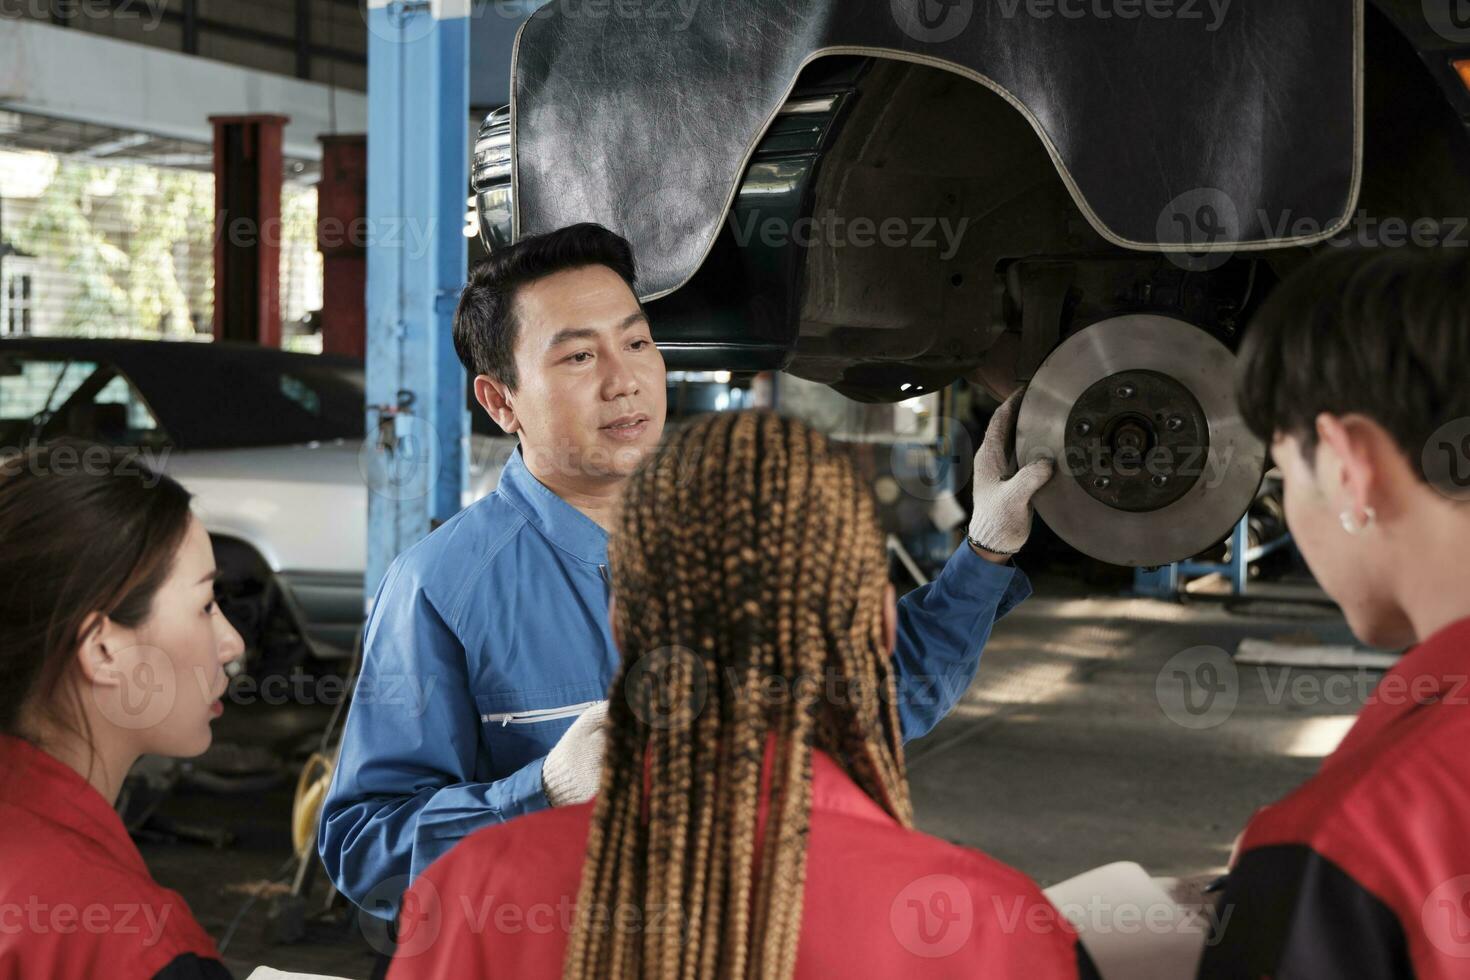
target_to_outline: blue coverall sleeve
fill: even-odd
[[[905,742],[925,735],[953,708],[971,684],[993,625],[1032,592],[1025,574],[1013,565],[998,565],[977,555],[968,544],[963,542],[933,581],[907,594],[898,603],[898,623],[895,655],[900,721]]]
[[[540,758],[493,782],[474,781],[480,730],[479,714],[469,686],[464,648],[412,574],[396,564],[384,578],[366,629],[362,667],[344,733],[338,763],[323,809],[317,847],[329,875],[343,894],[370,913],[391,920],[406,886],[459,840],[479,828],[548,806],[542,787]]]

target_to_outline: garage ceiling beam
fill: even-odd
[[[167,8],[155,12],[163,22],[181,25],[181,48],[184,53],[197,54],[200,33],[214,33],[281,49],[294,49],[308,57],[320,57],[358,65],[366,64],[366,57],[359,52],[332,46],[312,44],[309,40],[309,0],[295,0],[297,7],[294,35],[289,35],[213,18],[198,16],[197,0],[186,0],[182,10]],[[136,14],[134,7],[136,0],[91,0],[119,14]],[[70,26],[70,15],[53,15],[53,23],[63,26]],[[308,77],[302,74],[298,60],[298,77]],[[302,17],[306,18],[306,28],[302,24]]]
[[[322,156],[318,136],[335,132],[362,132],[367,123],[367,99],[363,94],[279,74],[250,69],[36,21],[6,20],[0,35],[0,107],[41,115],[206,144],[213,142],[208,116],[288,113],[292,118],[284,134],[287,157],[316,161]]]
[[[94,158],[105,157],[137,147],[152,141],[153,137],[149,134],[137,133],[130,133],[122,136],[105,140],[87,147],[78,152],[79,156]]]

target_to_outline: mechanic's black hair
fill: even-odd
[[[1309,466],[1317,448],[1315,420],[1319,413],[1357,413],[1373,419],[1391,436],[1422,480],[1435,478],[1420,466],[1427,442],[1444,424],[1470,416],[1470,250],[1457,248],[1421,249],[1341,249],[1332,247],[1286,279],[1270,295],[1246,332],[1237,364],[1236,391],[1243,419],[1257,436],[1269,442],[1277,432],[1297,437]]]
[[[581,223],[523,239],[510,246],[494,251],[474,268],[463,291],[454,317],[454,344],[459,358],[471,375],[488,375],[515,391],[518,381],[513,355],[517,326],[514,311],[515,292],[519,287],[561,271],[595,265],[606,266],[619,275],[632,290],[636,282],[636,269],[632,250],[627,240],[597,223]]]

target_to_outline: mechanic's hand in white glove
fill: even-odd
[[[1000,561],[1020,550],[1030,534],[1033,512],[1031,501],[1034,495],[1053,476],[1054,464],[1050,459],[1036,459],[1008,478],[1007,444],[1014,429],[1023,389],[1012,394],[994,413],[981,446],[975,455],[973,480],[974,508],[968,532],[970,541]]]
[[[583,712],[550,750],[543,764],[542,781],[545,794],[552,807],[583,803],[593,798],[598,791],[605,745],[605,723],[608,704],[602,700]]]

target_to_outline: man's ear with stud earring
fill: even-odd
[[[1376,518],[1376,511],[1370,506],[1364,506],[1363,511],[1363,519],[1360,524],[1354,515],[1352,507],[1340,513],[1340,519],[1343,529],[1349,534],[1355,536],[1360,535],[1372,525]]]
[[[1351,428],[1362,421],[1349,416],[1341,419],[1324,412],[1317,415],[1315,425],[1319,443],[1331,446],[1341,458],[1343,484],[1348,483],[1354,457],[1349,437]],[[1365,505],[1360,508],[1351,503],[1339,516],[1341,525],[1346,533],[1353,536],[1361,535],[1376,522],[1376,512],[1373,507]],[[1360,509],[1362,514],[1361,521],[1357,515]]]

